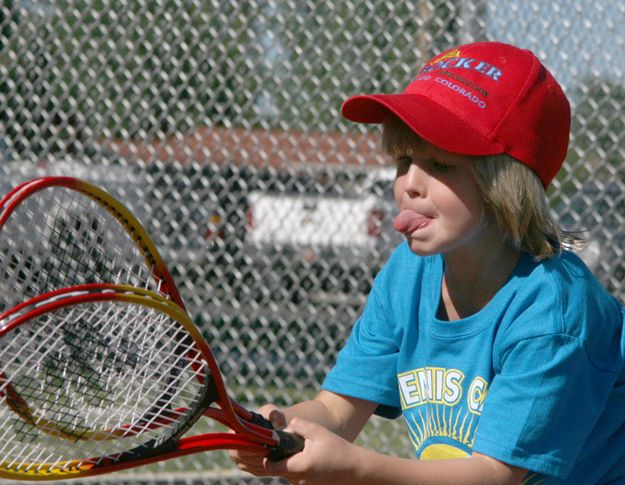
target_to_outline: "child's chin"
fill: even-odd
[[[431,256],[439,253],[440,251],[435,248],[426,245],[419,241],[417,241],[409,237],[407,240],[410,251],[419,256]]]

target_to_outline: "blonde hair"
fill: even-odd
[[[539,178],[528,166],[505,154],[477,157],[471,156],[474,175],[490,214],[495,224],[506,237],[506,242],[514,248],[534,255],[537,260],[547,259],[559,253],[563,248],[578,249],[583,245],[584,241],[579,234],[565,231],[559,228],[551,214],[546,194]],[[384,123],[382,142],[383,150],[390,155],[411,154],[420,139],[409,127],[395,116],[389,116]]]

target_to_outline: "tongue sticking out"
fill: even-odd
[[[403,210],[394,218],[393,223],[394,227],[397,231],[405,234],[413,232],[419,228],[430,220],[429,218],[415,212],[408,210]]]

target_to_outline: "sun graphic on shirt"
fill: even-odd
[[[469,456],[467,452],[451,445],[440,443],[438,444],[433,444],[425,447],[420,455],[420,460],[443,460],[455,458],[465,458]]]
[[[419,455],[420,460],[435,460],[466,457],[470,455],[467,450],[472,448],[477,421],[477,417],[466,409],[430,404],[405,417],[411,442],[416,450],[420,450]],[[448,443],[426,443],[429,439],[435,437],[442,437],[447,439]]]
[[[409,432],[410,439],[414,447],[418,452],[418,458],[425,461],[442,460],[468,457],[473,446],[474,438],[477,427],[478,416],[470,411],[458,409],[454,413],[454,408],[429,403],[416,412],[406,416],[406,421]],[[521,485],[541,485],[545,480],[545,476],[537,473],[528,472]],[[428,439],[442,437],[446,439],[447,443],[440,443],[425,444]]]

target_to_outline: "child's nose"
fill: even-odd
[[[414,197],[423,196],[429,175],[418,163],[412,163],[409,168],[406,174],[404,189],[408,194],[409,196]]]

